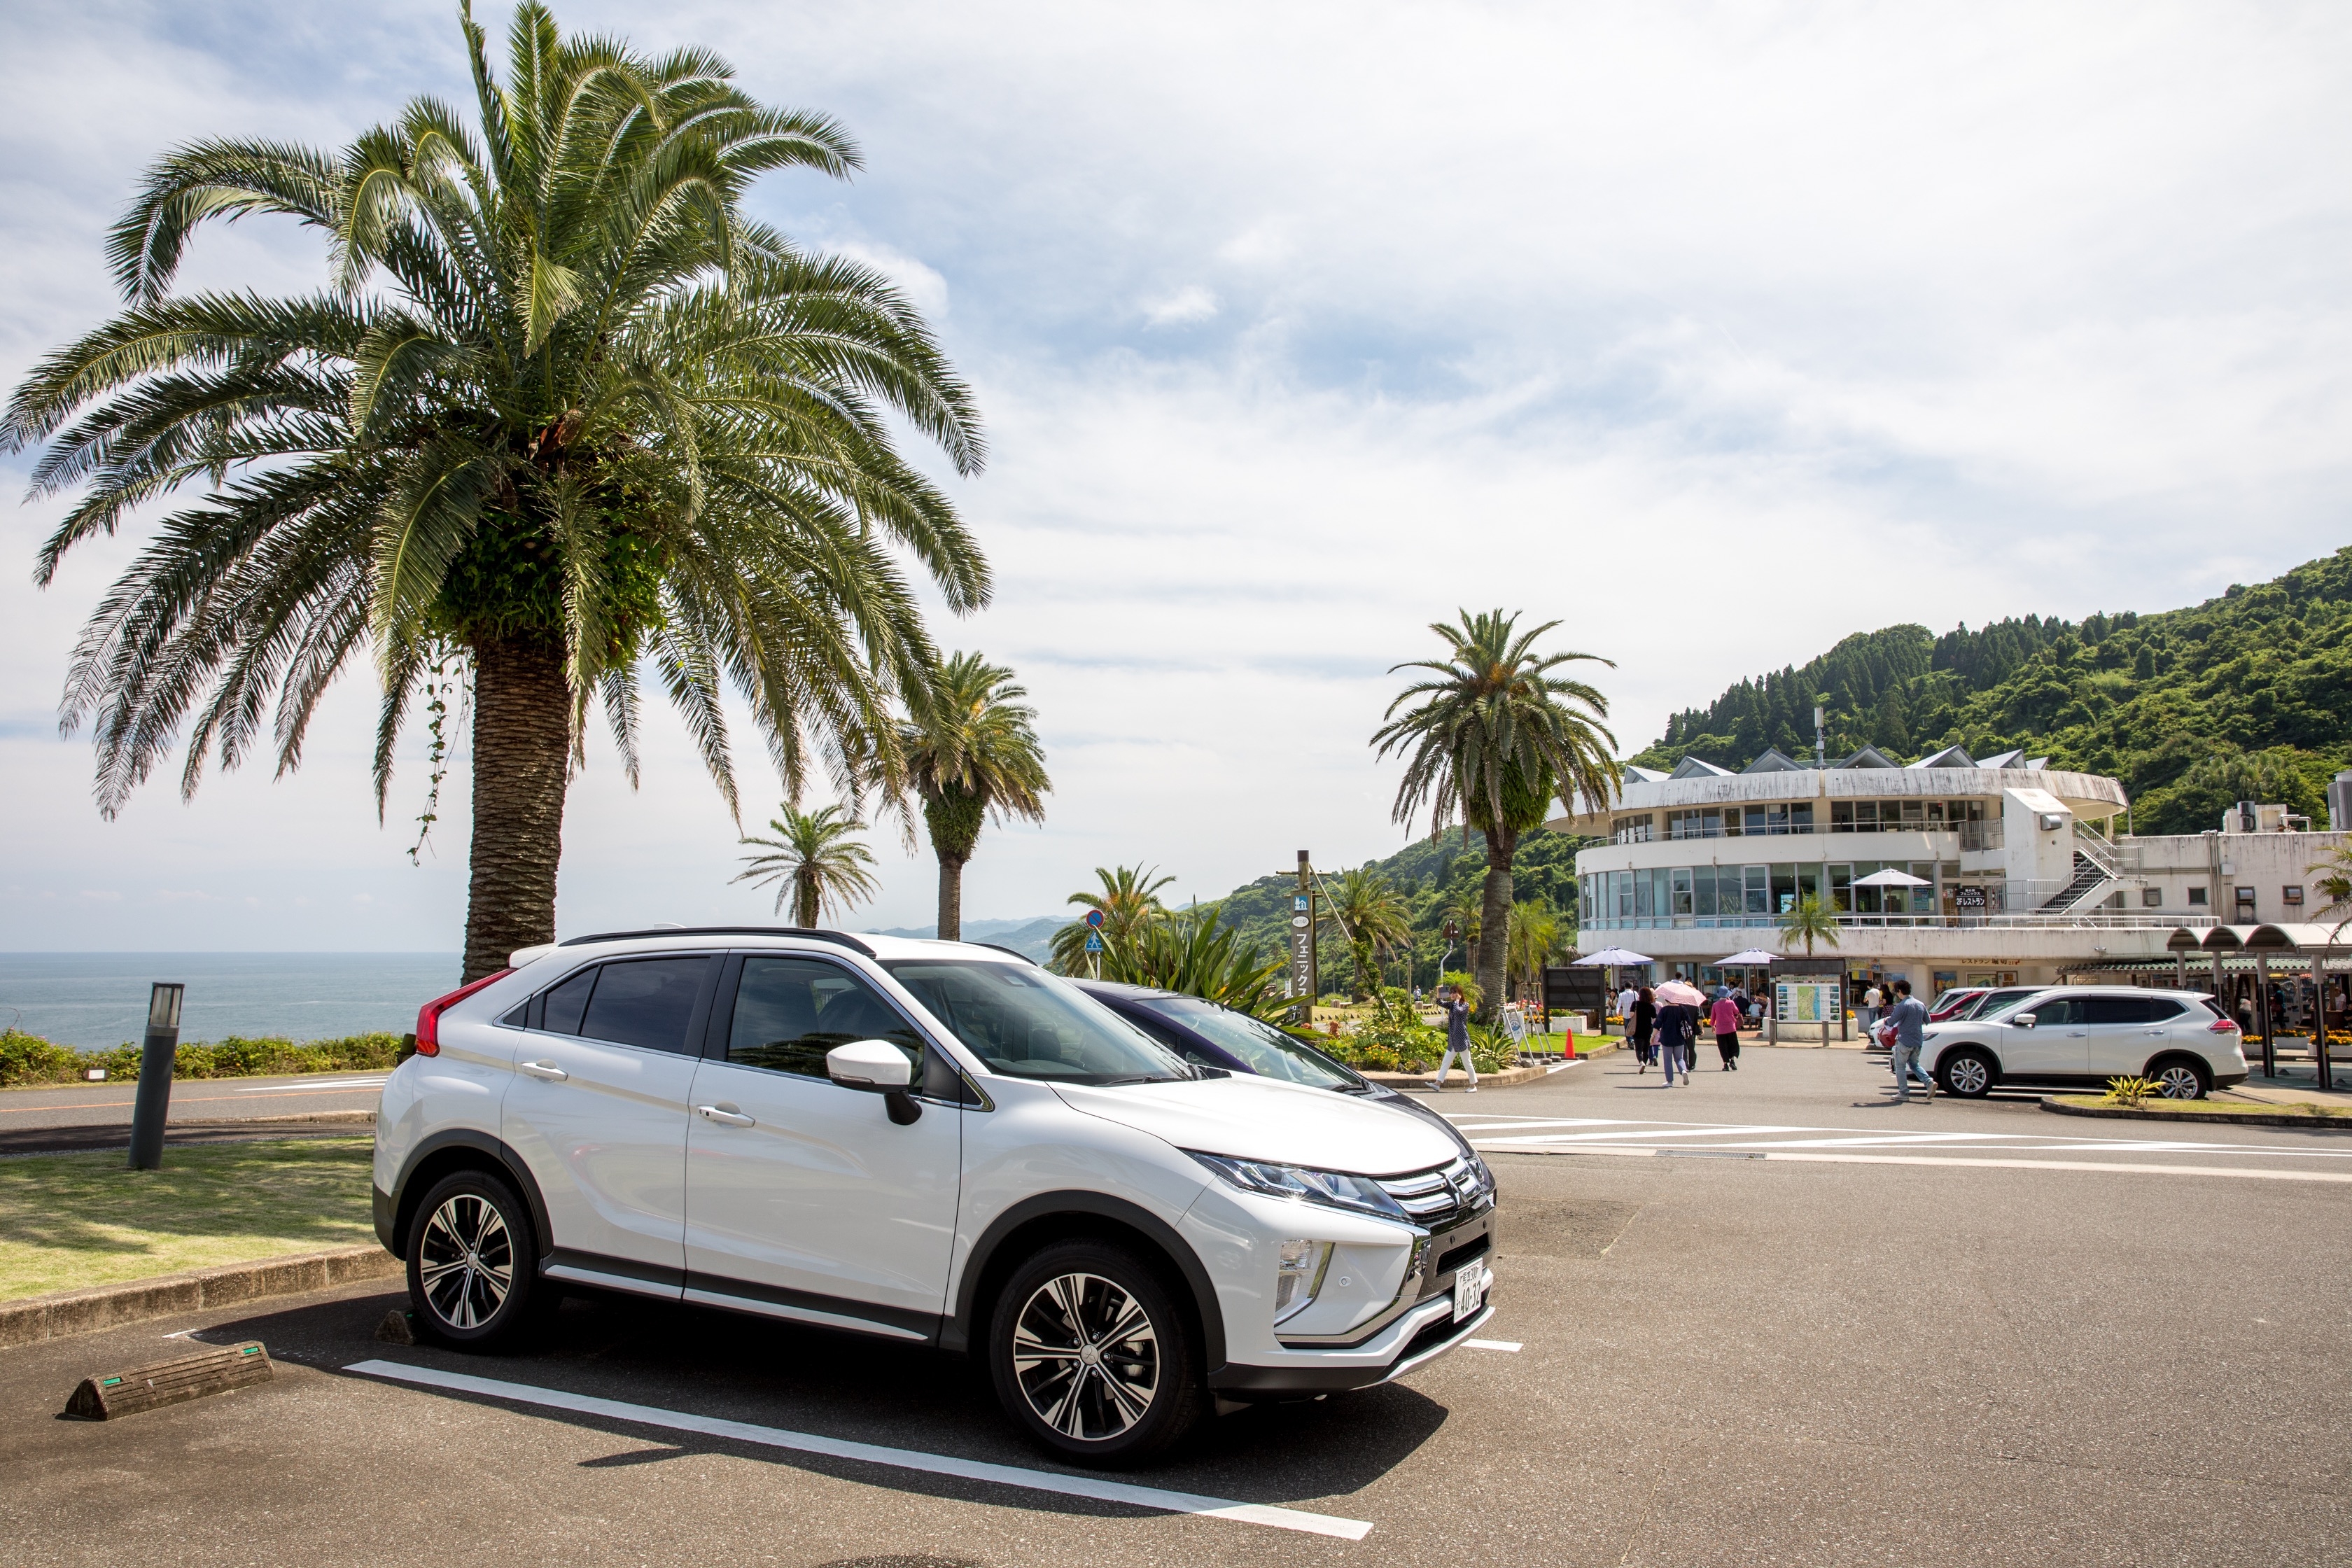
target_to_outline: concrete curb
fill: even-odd
[[[2040,1102],[2042,1110],[2063,1115],[2164,1122],[2188,1122],[2277,1127],[2352,1132],[2352,1117],[2325,1117],[2278,1112],[2180,1111],[2149,1111],[2120,1107],[2063,1104],[2053,1097],[2043,1097]]]
[[[368,1245],[222,1266],[182,1274],[0,1303],[0,1348],[10,1348],[181,1313],[320,1289],[353,1281],[391,1277],[404,1272],[404,1263],[375,1245]]]
[[[1478,1081],[1483,1086],[1509,1087],[1540,1080],[1549,1075],[1551,1068],[1547,1066],[1517,1068],[1481,1074]],[[1435,1073],[1411,1074],[1400,1072],[1368,1071],[1358,1069],[1364,1078],[1372,1082],[1393,1088],[1429,1087],[1435,1083]]]

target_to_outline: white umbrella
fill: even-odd
[[[1579,958],[1573,962],[1578,966],[1602,966],[1623,967],[1648,965],[1654,962],[1652,958],[1619,947],[1611,947],[1596,953]]]
[[[1748,949],[1717,961],[1717,967],[1738,966],[1764,966],[1779,961],[1779,955],[1758,949]]]
[[[1858,887],[1891,888],[1915,888],[1933,886],[1930,881],[1890,868],[1855,879],[1852,885]]]

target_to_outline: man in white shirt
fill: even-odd
[[[1635,1005],[1639,998],[1639,992],[1629,984],[1619,994],[1616,999],[1616,1010],[1619,1016],[1623,1022],[1624,1031],[1630,1037],[1632,1031],[1633,1018]]]
[[[1865,990],[1858,1005],[1859,1024],[1862,1033],[1866,1037],[1876,1020],[1884,999],[1881,990],[1874,984]]]

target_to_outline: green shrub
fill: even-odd
[[[401,1059],[402,1036],[379,1032],[299,1044],[285,1038],[230,1037],[215,1043],[181,1043],[174,1053],[173,1078],[186,1079],[389,1069]],[[97,1052],[81,1052],[12,1028],[0,1036],[0,1086],[80,1081],[90,1068],[103,1068],[110,1081],[137,1081],[144,1048],[134,1042]]]

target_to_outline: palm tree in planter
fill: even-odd
[[[911,555],[958,614],[987,600],[987,565],[946,497],[895,450],[886,416],[896,412],[968,475],[983,460],[972,403],[917,312],[876,272],[800,250],[740,209],[751,181],[779,167],[846,175],[859,154],[831,120],[763,106],[732,86],[727,62],[698,49],[645,58],[603,37],[563,38],[545,6],[525,0],[510,24],[507,80],[494,78],[483,31],[460,12],[478,123],[425,98],[336,153],[271,142],[196,142],[162,158],[110,240],[124,312],[37,365],[0,421],[0,448],[47,445],[31,476],[36,497],[83,489],[37,557],[37,581],[140,506],[199,485],[101,602],[75,650],[62,705],[65,728],[94,722],[99,808],[110,816],[188,728],[183,795],[215,753],[226,768],[265,748],[292,770],[319,698],[357,658],[372,665],[381,695],[373,770],[381,816],[405,715],[454,667],[472,682],[472,838],[464,975],[492,973],[513,949],[552,940],[562,808],[592,706],[601,702],[633,783],[642,669],[678,708],[731,812],[739,810],[722,693],[740,691],[793,800],[815,763],[853,802],[869,776],[888,795],[905,784],[894,705],[920,703],[936,657],[898,553]],[[173,292],[182,253],[205,221],[289,216],[326,240],[326,287],[296,296]]]
[[[1473,971],[1482,991],[1480,1019],[1488,1019],[1502,998],[1513,865],[1519,837],[1542,826],[1554,796],[1601,805],[1622,781],[1612,734],[1599,723],[1607,715],[1607,700],[1596,688],[1554,672],[1580,662],[1614,663],[1576,652],[1538,654],[1534,644],[1560,623],[1554,620],[1523,633],[1516,629],[1517,616],[1497,610],[1475,616],[1460,610],[1457,626],[1436,622],[1429,627],[1446,644],[1445,657],[1392,667],[1428,672],[1394,699],[1372,740],[1383,759],[1393,752],[1404,756],[1407,767],[1394,804],[1394,820],[1407,824],[1426,804],[1434,835],[1460,816],[1465,839],[1475,829],[1486,840],[1486,863]]]
[[[873,856],[856,837],[865,826],[833,805],[805,814],[787,804],[769,825],[775,837],[745,837],[740,843],[766,849],[770,853],[743,857],[747,868],[731,881],[778,885],[775,907],[780,913],[791,900],[794,926],[814,930],[828,907],[844,913],[879,890],[871,872]]]
[[[1144,926],[1167,918],[1169,913],[1160,898],[1158,890],[1176,879],[1171,876],[1156,876],[1152,868],[1121,866],[1114,868],[1096,868],[1100,892],[1082,891],[1071,895],[1066,902],[1102,912],[1105,918],[1100,928],[1089,928],[1082,921],[1055,931],[1049,956],[1054,970],[1064,974],[1081,974],[1091,967],[1084,945],[1090,930],[1098,930],[1106,949],[1131,949]]]
[[[925,715],[902,725],[901,742],[909,779],[921,804],[926,827],[940,867],[937,935],[942,941],[960,941],[961,876],[988,816],[1043,822],[1043,795],[1052,788],[1032,723],[1035,710],[1017,701],[1027,694],[1008,668],[989,664],[976,652],[953,654],[934,676]]]

